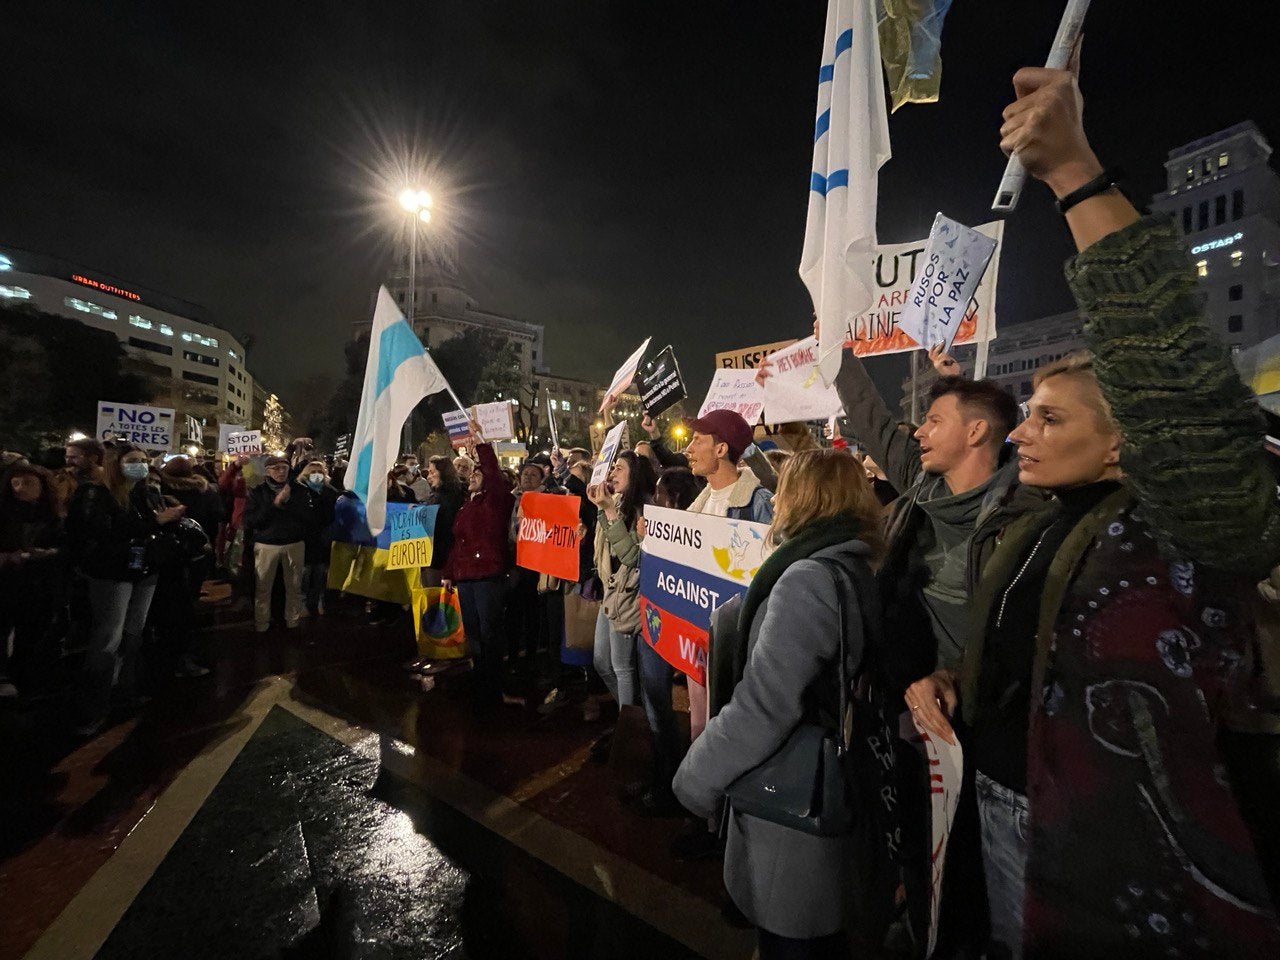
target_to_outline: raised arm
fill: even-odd
[[[913,435],[913,430],[897,419],[888,408],[859,358],[846,348],[835,382],[835,386],[845,412],[847,428],[885,472],[887,478],[900,493],[909,490],[921,472],[919,445]]]

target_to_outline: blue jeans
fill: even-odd
[[[492,578],[459,582],[457,586],[464,628],[469,651],[473,659],[478,677],[485,680],[496,679],[501,670],[502,656],[499,634],[504,622],[504,604],[506,592],[505,577],[500,575]]]
[[[593,653],[593,662],[596,670],[619,706],[634,705],[637,701],[635,657],[639,633],[623,633],[613,629],[602,608],[598,614]]]
[[[981,834],[982,858],[989,904],[992,939],[997,949],[987,955],[994,960],[1000,956],[1021,960],[1022,954],[1025,881],[1029,834],[1029,807],[1027,798],[977,772],[975,782]]]
[[[148,614],[157,585],[157,576],[153,574],[137,582],[108,580],[88,578],[89,594],[92,619],[88,650],[85,657],[81,682],[80,708],[86,721],[100,720],[107,715],[112,688],[118,685],[127,693],[132,693],[136,674],[137,659]]]
[[[670,795],[672,781],[687,748],[672,702],[672,691],[675,668],[662,658],[642,636],[637,640],[641,694],[652,735],[654,758],[654,784],[663,794]]]
[[[314,615],[318,613],[323,603],[327,587],[328,566],[327,562],[305,564],[303,570],[302,583],[305,605],[308,612]]]

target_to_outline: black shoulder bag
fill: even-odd
[[[801,723],[771,758],[738,778],[725,791],[727,802],[724,813],[727,819],[729,809],[816,836],[835,837],[849,834],[858,816],[847,768],[848,742],[845,731],[845,720],[849,707],[850,682],[847,673],[847,590],[845,580],[848,573],[839,563],[824,558],[822,562],[831,569],[837,592],[839,641],[837,658],[839,679],[839,712],[835,732],[813,723]]]

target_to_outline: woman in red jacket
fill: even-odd
[[[453,543],[442,574],[442,586],[448,591],[455,583],[458,588],[464,628],[475,666],[479,694],[494,699],[498,696],[502,654],[498,632],[502,625],[506,575],[510,567],[508,533],[514,498],[501,473],[498,461],[490,443],[476,445],[477,464],[468,481],[468,496],[453,522]]]

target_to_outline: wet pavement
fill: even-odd
[[[549,684],[533,672],[508,684],[528,702],[476,713],[465,676],[447,675],[427,686],[400,668],[414,654],[407,623],[369,628],[352,607],[293,630],[259,635],[223,603],[198,648],[214,669],[209,678],[159,683],[153,701],[85,744],[64,733],[66,706],[55,677],[50,694],[0,710],[0,742],[10,774],[0,793],[0,957],[399,957],[750,957],[752,937],[720,920],[719,862],[676,864],[666,852],[684,821],[640,818],[616,799],[620,785],[644,769],[643,717],[627,716],[610,765],[589,762],[590,747],[610,723],[584,721],[580,705],[543,716],[534,709]]]

